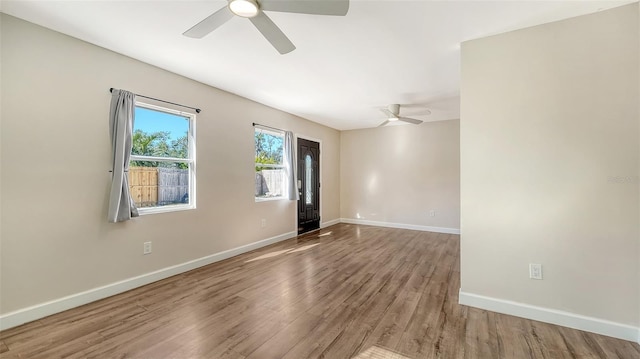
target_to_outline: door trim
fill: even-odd
[[[294,133],[295,140],[296,156],[296,161],[298,160],[297,156],[298,142],[298,138],[299,138],[319,143],[320,154],[319,159],[320,162],[319,167],[320,189],[319,187],[320,202],[319,209],[320,215],[320,219],[319,228],[322,228],[323,210],[323,188],[322,183],[324,183],[323,176],[323,145],[322,140],[309,136],[302,134]],[[296,208],[294,218],[294,230],[297,234],[298,228],[298,219],[297,200],[296,202]],[[298,178],[297,165],[296,166],[296,178]]]

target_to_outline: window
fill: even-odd
[[[255,130],[255,196],[256,200],[273,199],[283,198],[285,182],[286,178],[285,173],[285,167],[283,163],[283,153],[284,133],[268,129],[260,128],[256,125]]]
[[[195,208],[195,115],[174,110],[137,102],[133,127],[132,144],[129,173],[129,184],[132,197],[141,214],[164,212]]]
[[[313,198],[312,183],[313,179],[312,172],[312,161],[311,157],[308,153],[305,157],[305,205],[311,205]]]

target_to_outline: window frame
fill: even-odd
[[[189,171],[189,187],[188,191],[189,197],[189,203],[150,207],[137,207],[139,215],[143,215],[173,212],[196,209],[196,120],[196,114],[159,106],[136,100],[134,106],[154,111],[162,112],[173,115],[188,118],[189,124],[189,128],[187,132],[188,154],[188,158],[135,155],[131,152],[129,161],[149,161],[166,162],[187,163]],[[132,127],[132,135],[134,130]]]
[[[280,164],[266,164],[255,162],[255,137],[258,130],[273,136],[280,136],[282,139],[282,162],[284,162],[284,149],[285,131],[266,127],[255,123],[253,132],[254,138],[254,168],[257,166],[275,169],[281,169],[286,170],[286,166],[284,163]],[[284,182],[287,178],[283,178],[283,184],[282,193],[280,196],[270,197],[256,197],[254,193],[255,202],[262,202],[282,200],[287,199],[284,192]],[[254,177],[256,173],[254,169]]]

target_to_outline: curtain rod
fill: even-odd
[[[138,94],[134,94],[137,96],[153,100],[178,106],[190,109],[192,109],[196,111],[196,113],[200,113],[201,111],[201,109],[176,103],[163,100],[151,97]],[[112,93],[114,89],[115,88],[110,88],[110,92]]]
[[[287,132],[285,130],[277,128],[264,125],[258,123],[254,123],[252,124],[255,128],[255,126],[259,126],[262,127],[279,131],[283,132]]]

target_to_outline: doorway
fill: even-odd
[[[297,141],[297,166],[299,199],[298,200],[298,234],[309,232],[320,228],[320,175],[319,171],[320,165],[320,147],[319,143],[314,141],[298,138]]]

